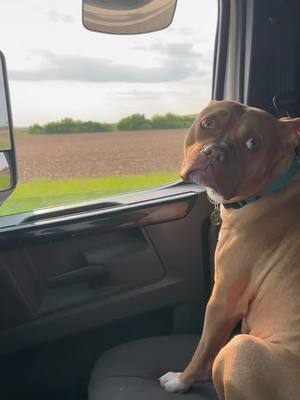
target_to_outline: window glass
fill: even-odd
[[[173,24],[165,30],[144,35],[124,36],[102,34],[88,31],[81,24],[81,0],[0,0],[0,30],[2,49],[7,61],[16,144],[19,182],[17,189],[0,209],[0,215],[4,215],[113,196],[166,184],[180,179],[178,173],[182,157],[183,138],[195,115],[209,100],[211,92],[214,40],[217,18],[217,2],[209,0],[179,0]]]

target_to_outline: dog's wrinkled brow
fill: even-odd
[[[230,129],[237,125],[239,125],[241,121],[247,113],[244,107],[240,107],[235,105],[230,107],[223,107],[218,109],[210,110],[210,108],[217,108],[214,106],[210,106],[199,115],[198,122],[197,126],[201,127],[201,122],[206,119],[212,119],[216,124],[217,130],[221,129],[224,130]]]

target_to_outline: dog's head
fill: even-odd
[[[221,202],[237,201],[254,197],[259,195],[289,168],[299,142],[296,129],[300,129],[300,118],[294,119],[283,119],[279,120],[262,110],[246,106],[237,102],[227,101],[211,101],[207,107],[201,112],[186,135],[184,146],[184,159],[181,171],[182,178],[207,187],[210,195]]]

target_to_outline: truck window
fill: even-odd
[[[195,115],[211,98],[211,90],[214,42],[217,17],[217,3],[209,0],[179,0],[174,20],[170,27],[162,31],[143,35],[125,36],[101,34],[85,30],[81,22],[81,0],[66,0],[46,1],[28,0],[21,2],[2,0],[0,7],[0,18],[1,50],[6,54],[15,134],[19,182],[14,194],[0,207],[0,215],[5,215],[114,196],[124,193],[143,190],[174,182],[180,179],[178,173],[182,157],[183,138]]]

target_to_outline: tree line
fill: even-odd
[[[100,122],[75,120],[70,118],[65,118],[59,121],[50,122],[43,125],[35,124],[28,128],[27,133],[39,135],[46,134],[56,134],[79,133],[105,132],[120,131],[145,130],[170,129],[182,129],[189,128],[195,119],[195,115],[177,115],[170,113],[163,115],[155,115],[150,118],[146,118],[144,114],[134,114],[124,118],[115,124],[111,123],[104,123]]]

